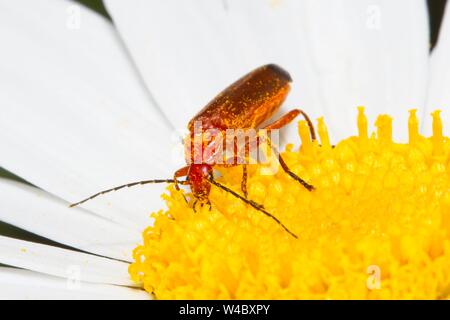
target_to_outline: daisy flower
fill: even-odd
[[[53,241],[46,244],[0,235],[0,298],[266,298],[448,298],[450,290],[450,219],[449,172],[450,66],[446,60],[450,53],[450,11],[447,7],[438,44],[430,56],[427,10],[424,0],[355,0],[181,1],[104,1],[113,23],[74,2],[62,0],[0,1],[0,106],[0,166],[29,183],[0,179],[0,221]],[[304,121],[283,130],[283,140],[288,143],[284,155],[294,171],[318,187],[313,193],[301,189],[280,172],[273,176],[259,175],[264,166],[256,165],[250,171],[249,196],[275,213],[300,236],[297,241],[264,216],[216,188],[211,191],[212,211],[205,208],[194,214],[173,186],[152,185],[109,194],[72,209],[69,204],[109,187],[150,178],[168,178],[183,164],[178,134],[196,112],[227,85],[254,68],[273,61],[288,70],[295,82],[281,112],[299,106],[318,122],[319,142],[309,140]],[[221,182],[239,191],[239,168],[221,170]],[[168,206],[163,209],[162,194]]]

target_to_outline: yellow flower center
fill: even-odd
[[[212,185],[211,197],[212,211],[206,205],[195,213],[185,202],[181,194],[170,185],[168,195],[163,195],[169,210],[154,213],[154,225],[143,231],[143,245],[137,247],[133,253],[135,261],[129,268],[131,277],[160,299],[366,299],[450,298],[450,139],[443,136],[439,110],[433,113],[433,135],[427,139],[419,134],[419,124],[414,110],[409,113],[409,142],[405,144],[392,142],[392,118],[386,115],[379,116],[376,122],[377,132],[369,137],[367,120],[363,108],[359,108],[358,121],[359,135],[342,141],[333,147],[330,142],[324,120],[320,118],[317,125],[320,141],[311,141],[307,125],[304,121],[299,121],[299,132],[302,142],[300,150],[288,145],[283,155],[290,168],[298,175],[315,186],[316,190],[310,193],[280,169],[275,175],[266,175],[267,165],[249,165],[248,198],[261,204],[297,235],[298,240],[291,236],[274,221],[231,195]],[[235,191],[240,191],[242,173],[240,167],[220,169],[219,181]]]

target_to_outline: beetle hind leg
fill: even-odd
[[[272,146],[270,146],[283,170],[290,176],[295,180],[298,182],[309,191],[313,191],[315,188],[314,186],[308,183],[293,172],[290,169],[276,148]]]
[[[292,121],[296,117],[300,114],[304,117],[310,129],[311,139],[316,141],[316,135],[314,127],[311,120],[306,113],[299,109],[293,109],[274,122],[263,128],[269,130],[279,129],[283,127]],[[286,163],[279,153],[277,149],[272,145],[270,139],[267,139],[267,143],[274,153],[283,170],[295,180],[304,186],[307,190],[311,191],[315,189],[312,185],[308,183],[304,180],[291,171]]]
[[[264,127],[264,129],[268,130],[275,129],[279,129],[285,126],[291,122],[300,114],[301,114],[306,121],[310,130],[311,138],[312,140],[316,140],[316,135],[315,131],[314,126],[308,115],[303,111],[299,109],[293,109],[287,113],[282,116],[278,119],[272,123]]]

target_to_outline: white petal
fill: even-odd
[[[100,255],[122,260],[131,261],[131,253],[136,244],[140,242],[140,237],[139,233],[87,212],[80,208],[68,208],[68,203],[56,198],[39,189],[5,179],[0,179],[0,220],[36,234],[63,244],[85,251]]]
[[[8,265],[64,278],[78,277],[79,281],[88,282],[114,284],[128,286],[136,285],[130,279],[127,271],[128,267],[127,263],[69,250],[41,244],[0,236],[0,263]]]
[[[151,102],[112,26],[100,16],[69,1],[56,0],[16,1],[1,0],[0,5],[0,36],[2,43],[0,54],[0,103],[2,107],[0,121],[0,150],[8,150],[0,158],[0,165],[34,184],[66,200],[74,202],[100,190],[136,180],[166,177],[173,173],[170,139],[172,131],[165,123],[164,118]],[[150,212],[163,206],[159,196],[163,189],[162,185],[154,185],[122,192],[88,203],[86,207],[107,218],[141,229],[149,222],[148,216]]]
[[[413,108],[424,110],[425,90],[429,42],[425,0],[402,0],[396,1],[380,0],[322,1],[307,1],[306,24],[308,28],[314,65],[320,76],[320,89],[323,102],[329,116],[327,120],[333,129],[342,132],[356,132],[356,113],[355,106],[362,105],[367,107],[367,112],[372,122],[379,113],[390,113],[394,118],[394,137],[404,141],[407,136],[407,110]],[[338,115],[342,112],[344,117]]]
[[[126,1],[107,0],[106,5],[156,100],[174,123],[181,126],[210,99],[224,87],[255,66],[270,62],[278,63],[289,71],[294,79],[292,92],[285,105],[285,110],[293,106],[302,108],[313,116],[325,114],[335,140],[356,132],[356,106],[365,105],[372,120],[377,113],[389,112],[396,117],[395,132],[397,136],[405,137],[406,110],[413,107],[423,108],[427,67],[428,37],[425,1],[421,0],[347,0],[343,1],[317,0],[242,1],[236,0],[212,1],[135,1],[131,7]]]
[[[439,109],[442,110],[442,119],[444,126],[444,132],[448,137],[450,134],[450,67],[449,61],[450,51],[450,5],[447,5],[441,26],[438,42],[432,53],[430,61],[430,75],[427,105],[422,121],[424,130],[427,135],[431,134],[432,122],[430,116],[431,112]]]
[[[82,299],[93,299],[97,300],[102,299],[148,299],[152,297],[140,290],[110,285],[79,282],[74,279],[68,280],[41,274],[26,270],[1,267],[0,270],[0,300],[16,299],[51,300]]]

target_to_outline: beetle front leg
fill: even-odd
[[[179,169],[174,173],[175,187],[178,192],[180,189],[179,185],[178,184],[178,178],[183,177],[188,175],[189,169],[190,167],[188,166],[186,166]]]
[[[183,185],[189,184],[188,183],[188,181],[184,181],[180,182],[178,180],[178,178],[185,176],[187,176],[189,172],[189,166],[185,166],[185,167],[178,169],[174,174],[174,181],[175,187],[177,191],[180,191],[179,183],[180,183]],[[189,203],[185,195],[183,193],[182,195],[186,203]],[[194,206],[194,210],[195,212],[195,208]]]

